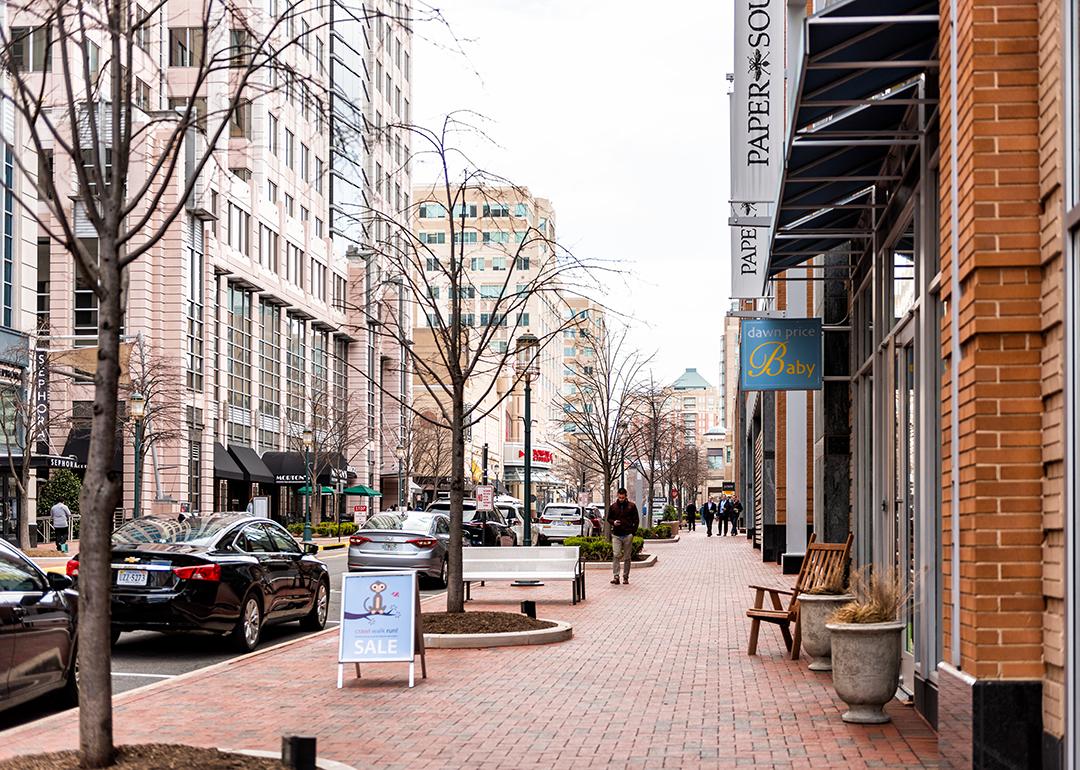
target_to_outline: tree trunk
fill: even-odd
[[[23,451],[23,465],[20,471],[17,528],[17,544],[20,549],[26,550],[30,549],[29,522],[29,496],[28,492],[30,475],[30,449],[28,445]]]
[[[463,424],[464,402],[464,388],[455,383],[453,387],[452,420],[451,430],[452,442],[452,453],[450,488],[450,532],[447,597],[447,611],[455,613],[464,612],[464,586],[462,580],[464,472],[464,433]]]
[[[112,515],[120,497],[119,477],[112,469],[117,439],[117,407],[119,371],[119,331],[122,320],[121,274],[115,245],[103,238],[100,242],[100,275],[103,292],[99,299],[98,354],[89,457],[80,497],[81,522],[78,588],[79,592],[80,748],[83,768],[109,767],[114,758],[111,700],[110,581]]]

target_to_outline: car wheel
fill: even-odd
[[[311,611],[300,622],[301,628],[308,630],[320,630],[324,628],[326,624],[328,613],[330,592],[328,580],[320,580],[316,593],[314,602]]]
[[[257,596],[254,592],[249,592],[245,597],[241,605],[241,615],[232,633],[233,646],[241,652],[251,652],[257,647],[261,633],[263,617],[262,607]]]
[[[446,588],[449,582],[448,559],[444,556],[438,580],[439,587]]]

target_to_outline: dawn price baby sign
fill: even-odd
[[[409,662],[409,687],[414,685],[414,663],[416,654],[421,656],[422,674],[426,679],[426,666],[419,608],[419,595],[416,573],[412,571],[353,573],[343,575],[341,620],[339,628],[338,687],[343,687],[344,663],[353,663],[360,678],[360,663]]]
[[[745,391],[760,391],[817,390],[822,388],[822,326],[820,317],[797,319],[743,319],[740,337],[740,388]]]

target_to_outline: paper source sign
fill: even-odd
[[[763,296],[768,263],[769,236],[783,161],[784,129],[784,0],[735,0],[735,66],[731,110],[731,234],[732,297],[752,299]]]
[[[822,362],[823,356],[821,318],[803,319],[765,319],[743,320],[740,339],[740,387],[745,391],[782,390],[817,390],[822,388]]]

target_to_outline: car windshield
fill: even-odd
[[[369,519],[363,526],[362,530],[388,530],[419,531],[426,532],[429,528],[433,517],[429,515],[412,513],[406,516],[391,514],[379,514]]]
[[[112,546],[150,544],[197,543],[206,543],[214,540],[227,528],[236,523],[241,518],[234,515],[223,516],[219,515],[206,517],[190,516],[181,521],[171,518],[145,517],[127,522],[115,531],[112,536]]]
[[[550,517],[571,518],[575,518],[579,516],[579,511],[576,507],[562,506],[547,506],[544,511],[544,515]]]

